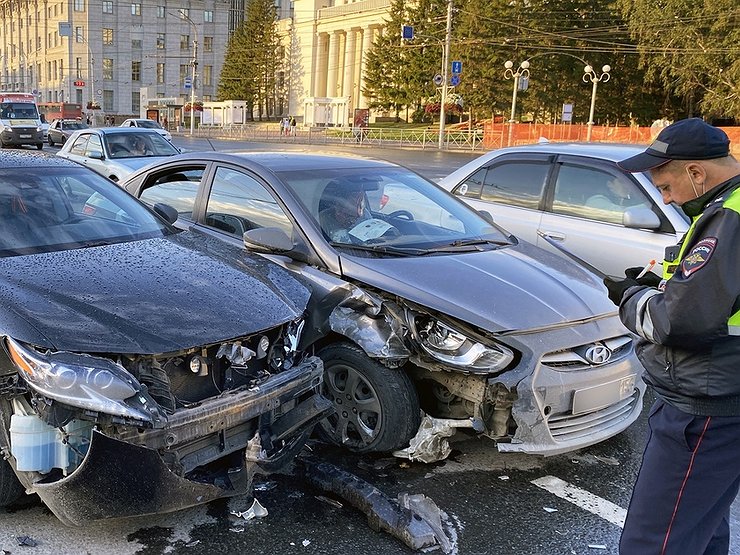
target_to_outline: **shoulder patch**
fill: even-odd
[[[684,277],[688,277],[695,272],[702,268],[708,262],[712,255],[717,244],[717,238],[713,237],[707,237],[698,242],[693,248],[688,255],[684,257],[681,263],[681,271]]]

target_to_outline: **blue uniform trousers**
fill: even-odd
[[[740,486],[740,417],[706,417],[687,414],[659,399],[652,406],[648,420],[649,434],[643,460],[633,492],[620,542],[620,555],[727,555],[729,548],[729,511]]]

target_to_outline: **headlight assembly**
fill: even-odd
[[[514,358],[513,352],[502,344],[486,345],[469,338],[462,333],[437,320],[429,319],[417,328],[417,335],[423,349],[430,355],[441,362],[470,371],[476,371],[493,372],[505,369]]]
[[[149,397],[141,392],[142,387],[136,379],[123,368],[109,359],[87,355],[64,352],[42,354],[6,337],[7,350],[19,373],[31,388],[44,396],[67,405],[116,416],[126,417],[153,423],[158,410]]]

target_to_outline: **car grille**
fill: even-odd
[[[616,426],[630,415],[639,399],[640,393],[636,389],[633,395],[607,407],[585,414],[574,415],[570,413],[561,415],[551,415],[548,419],[547,424],[551,434],[556,441],[570,441],[590,435],[596,429],[602,431],[612,426]]]
[[[545,354],[541,359],[541,363],[557,371],[565,371],[580,370],[605,364],[612,363],[625,357],[631,353],[633,341],[631,336],[627,335],[617,337],[568,349]],[[608,351],[608,357],[603,362],[594,362],[589,360],[589,350],[593,353],[595,348],[599,348],[605,346]],[[603,349],[598,350],[603,354]]]

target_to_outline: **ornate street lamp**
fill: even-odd
[[[592,137],[592,131],[594,123],[594,114],[597,85],[600,82],[607,82],[610,78],[611,67],[605,64],[602,68],[602,72],[599,76],[590,64],[584,67],[584,74],[582,77],[585,83],[592,82],[592,93],[589,118],[587,123],[588,127],[587,134],[587,141],[590,142]]]
[[[511,60],[505,62],[505,70],[504,75],[506,79],[512,79],[513,77],[514,82],[510,116],[507,146],[510,146],[512,142],[513,125],[515,122],[515,114],[517,98],[517,94],[519,89],[520,80],[523,76],[526,80],[529,76],[529,71],[530,63],[526,60],[521,63],[516,71],[513,70],[514,64]]]

